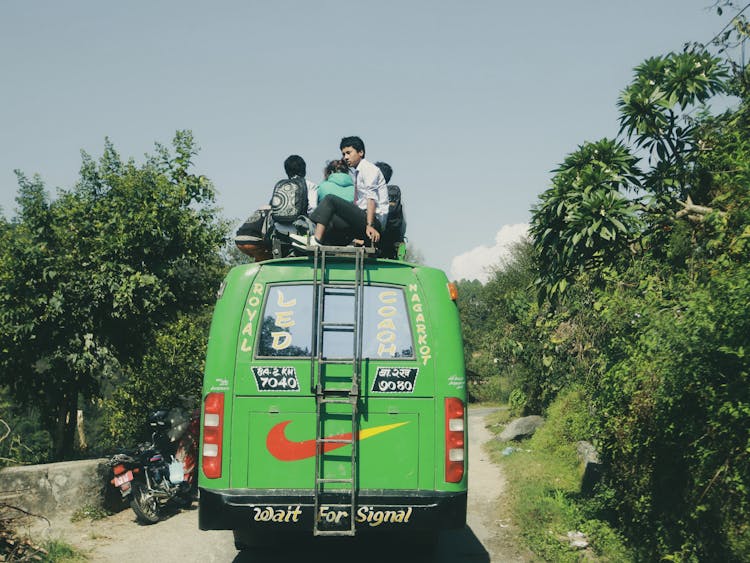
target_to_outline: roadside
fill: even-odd
[[[495,436],[487,427],[486,417],[499,411],[501,407],[476,407],[469,409],[469,469],[470,473],[469,490],[469,506],[467,523],[484,545],[490,556],[491,561],[514,563],[534,561],[534,556],[522,544],[517,526],[513,523],[507,498],[508,481],[500,466],[493,462],[486,446]]]
[[[512,513],[512,519],[523,533],[524,539],[540,560],[573,563],[580,561],[631,561],[635,559],[618,532],[606,521],[594,496],[582,490],[583,477],[589,474],[589,488],[599,468],[585,468],[580,446],[587,443],[571,438],[585,433],[573,430],[582,428],[579,413],[584,412],[579,403],[581,397],[574,393],[565,395],[548,409],[544,422],[529,439],[511,442],[491,441],[485,452],[500,465],[500,473],[506,475],[509,484],[503,505]],[[507,428],[507,413],[497,412],[486,419],[492,432]]]
[[[237,554],[234,547],[232,535],[229,531],[199,532],[197,524],[197,503],[191,509],[178,511],[152,527],[139,525],[130,509],[96,520],[70,521],[70,514],[60,513],[51,518],[51,524],[37,523],[28,530],[33,537],[41,539],[61,539],[87,555],[90,561],[105,563],[119,563],[124,560],[139,562],[155,560],[172,561],[218,562],[265,561],[261,553],[251,559]],[[467,525],[465,530],[442,534],[436,555],[436,561],[462,562],[491,561],[514,563],[526,563],[534,560],[533,555],[522,547],[518,539],[518,530],[511,522],[507,503],[504,499],[507,481],[499,466],[492,462],[483,445],[494,437],[485,424],[485,417],[499,408],[478,407],[469,409],[469,497]],[[333,561],[330,551],[322,550],[318,553],[315,546],[307,546],[302,554],[309,561],[322,560]],[[268,560],[284,560],[283,550],[295,547],[280,546]],[[290,552],[288,556],[293,557],[298,554]]]

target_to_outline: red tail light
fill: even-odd
[[[126,470],[125,466],[121,464],[117,464],[119,465],[114,466],[113,471],[114,475],[119,475],[125,472]]]
[[[207,478],[217,478],[221,477],[222,463],[222,447],[224,408],[224,393],[210,393],[205,397],[204,406],[204,411],[202,463],[203,472]]]
[[[461,481],[464,475],[465,437],[464,404],[459,398],[445,398],[445,478],[446,482],[457,483]]]

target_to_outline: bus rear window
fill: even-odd
[[[270,285],[267,291],[256,357],[309,357],[312,349],[312,330],[313,294],[312,285]],[[373,359],[414,359],[414,347],[403,288],[389,286],[364,286],[362,357]],[[323,320],[327,323],[353,323],[355,319],[354,295],[352,290],[328,288],[326,295]],[[323,332],[323,356],[327,358],[347,358],[353,355],[353,333],[350,328],[343,327],[337,328],[333,327]]]

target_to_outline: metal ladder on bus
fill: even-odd
[[[374,249],[363,247],[318,246],[314,250],[313,298],[313,352],[311,356],[311,379],[316,402],[316,439],[314,501],[314,523],[313,534],[317,536],[355,536],[355,528],[358,450],[358,414],[361,376],[364,281],[364,260],[366,255],[374,254]],[[325,456],[328,449],[338,448],[347,445],[351,446],[348,477],[327,477],[322,474]],[[327,358],[323,352],[324,335],[334,331],[352,333],[352,357]],[[326,298],[334,295],[353,296],[353,322],[332,322],[326,320]],[[329,257],[354,258],[354,282],[329,282],[328,265]],[[351,433],[349,437],[330,437],[325,434],[326,422],[337,417],[351,417]],[[321,522],[321,506],[333,509],[335,522],[339,522],[339,514],[344,511],[348,514],[349,528],[325,526],[326,522]],[[351,377],[336,376],[336,381],[331,381],[326,372],[326,366],[333,364],[351,365]],[[347,405],[348,412],[331,414],[327,407],[332,404]],[[327,487],[349,487],[347,492],[338,489],[336,493],[327,492]],[[333,497],[336,501],[322,503],[323,496]]]

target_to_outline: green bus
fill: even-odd
[[[207,352],[202,406],[199,487],[199,526],[202,530],[233,529],[238,550],[250,547],[260,537],[299,532],[320,536],[399,532],[416,537],[465,526],[467,494],[466,387],[462,339],[454,287],[441,270],[396,260],[375,259],[366,247],[317,247],[307,256],[275,259],[232,268],[221,286],[212,321]]]

